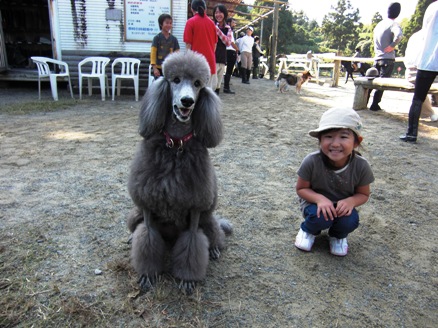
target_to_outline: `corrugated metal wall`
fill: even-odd
[[[51,0],[58,8],[58,17],[51,18],[58,21],[53,25],[58,29],[60,39],[57,46],[61,48],[62,59],[68,63],[73,77],[73,84],[77,85],[77,65],[79,61],[88,56],[106,56],[113,59],[119,57],[135,57],[141,59],[140,84],[144,86],[147,82],[148,71],[151,42],[125,41],[124,36],[124,4],[124,0]],[[173,20],[173,29],[172,34],[177,37],[181,48],[184,52],[183,33],[187,18],[187,0],[172,0],[171,5]],[[106,12],[107,8],[122,10],[122,19],[118,21],[106,19]]]

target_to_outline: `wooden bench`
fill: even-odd
[[[359,77],[354,80],[355,90],[354,100],[353,105],[353,109],[358,110],[367,109],[368,95],[371,89],[385,90],[398,91],[409,92],[413,93],[415,89],[414,84],[408,82],[407,80],[399,78],[379,78],[369,79],[365,77],[361,78]],[[433,83],[429,91],[430,94],[438,94],[438,83]]]

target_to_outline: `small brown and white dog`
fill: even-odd
[[[311,75],[310,71],[306,70],[301,73],[297,74],[288,74],[287,70],[284,69],[279,75],[277,79],[276,83],[279,88],[278,93],[283,93],[287,91],[287,87],[288,85],[295,86],[296,88],[296,92],[297,94],[301,94],[301,89],[304,83],[305,83],[311,79],[312,75]]]

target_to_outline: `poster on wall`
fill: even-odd
[[[154,36],[160,32],[158,22],[158,18],[161,14],[166,13],[171,14],[171,0],[125,0],[125,41],[152,41]]]

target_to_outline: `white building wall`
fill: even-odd
[[[109,7],[109,0],[52,0],[52,5],[57,6],[57,17],[51,18],[58,21],[53,26],[59,29],[59,39],[57,45],[63,51],[80,51],[146,53],[150,53],[151,41],[126,41],[124,35],[125,27],[124,16],[124,0],[115,0],[113,9],[119,9],[122,13],[120,21],[106,20],[106,11]],[[171,0],[171,14],[173,18],[173,29],[172,34],[176,36],[182,49],[186,48],[183,42],[183,33],[187,18],[187,0]]]

